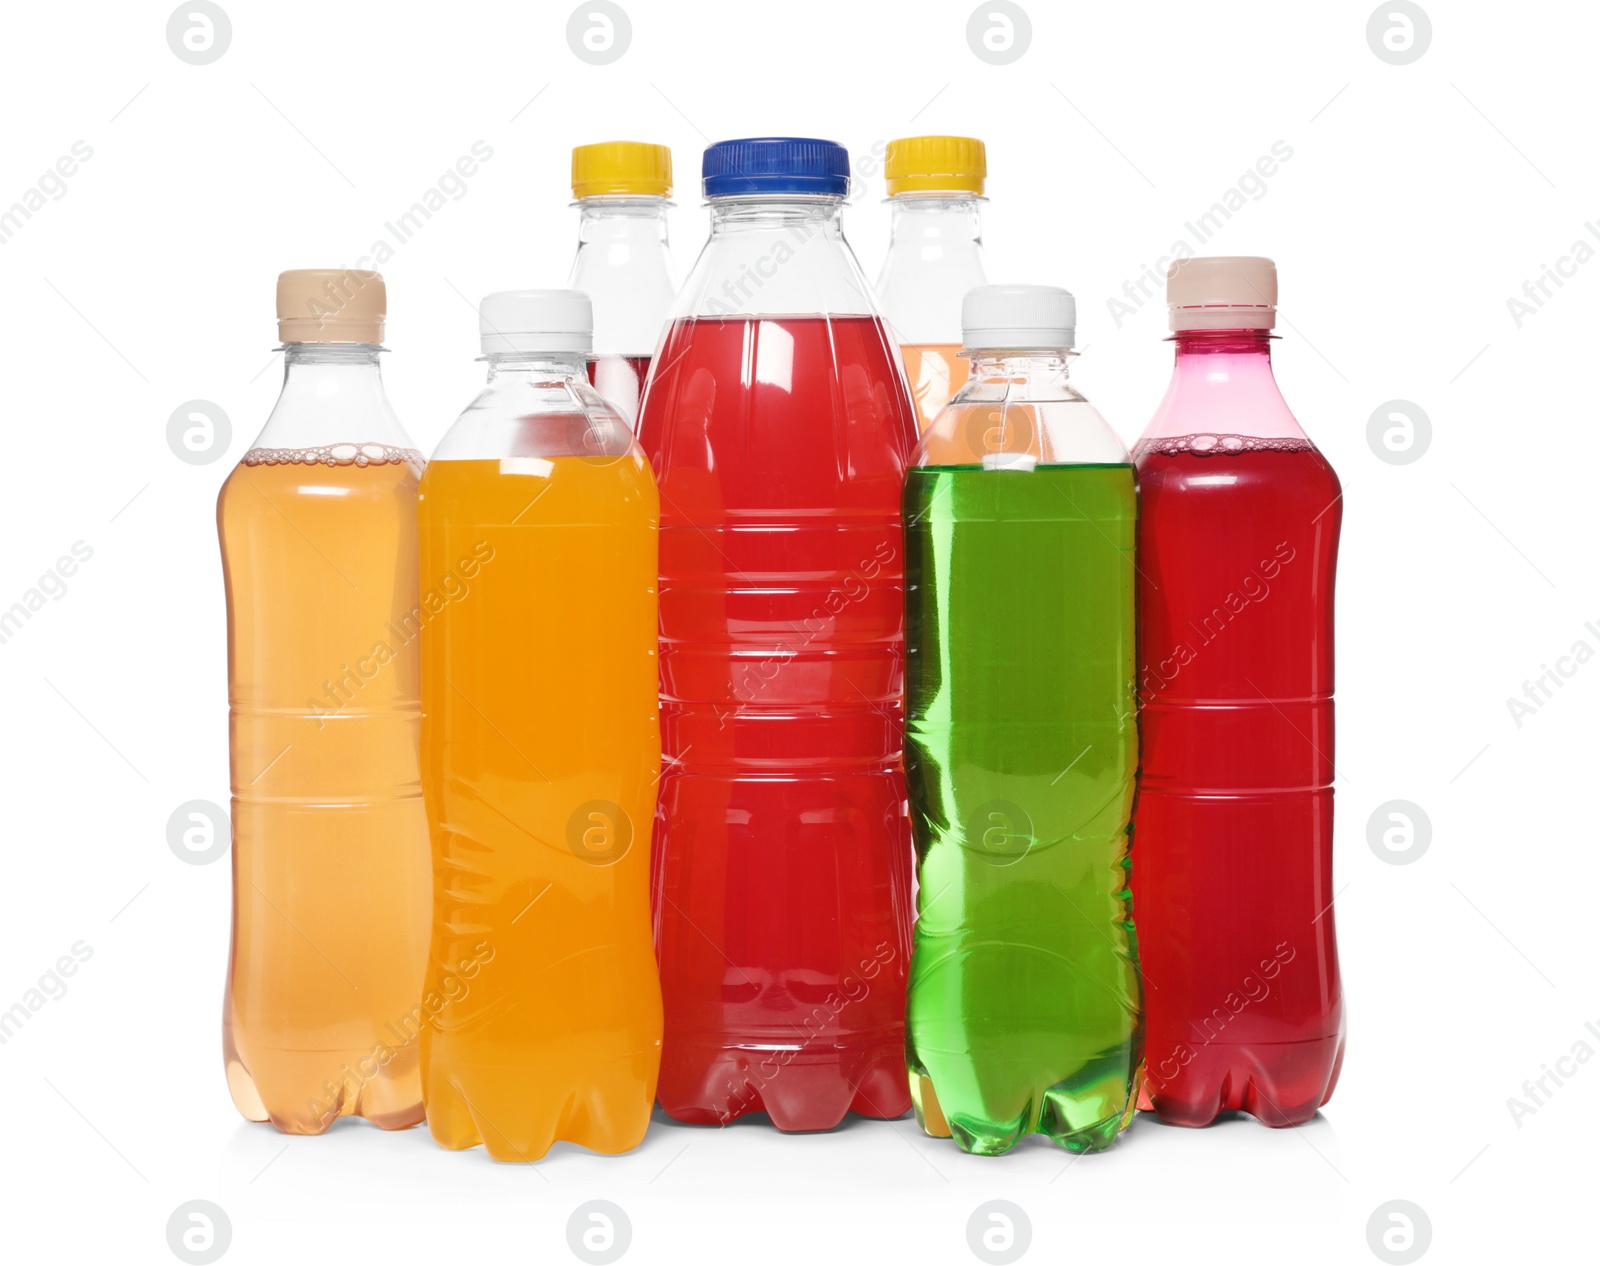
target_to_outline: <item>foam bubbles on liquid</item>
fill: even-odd
[[[252,448],[240,459],[245,466],[306,465],[344,466],[377,466],[391,464],[424,464],[424,457],[418,450],[377,443],[343,443],[307,448]]]
[[[1175,456],[1188,453],[1200,457],[1258,452],[1294,453],[1312,451],[1314,447],[1310,440],[1303,437],[1263,437],[1199,433],[1173,437],[1161,437],[1141,441],[1134,449],[1133,456],[1137,458],[1149,454]]]

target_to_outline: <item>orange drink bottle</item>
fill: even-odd
[[[480,313],[489,384],[444,437],[420,481],[419,520],[423,609],[433,612],[422,633],[422,777],[433,846],[435,918],[423,1003],[423,1088],[431,1133],[446,1148],[484,1147],[498,1160],[537,1160],[559,1139],[611,1154],[638,1145],[648,1124],[660,1061],[663,1010],[649,923],[649,852],[660,760],[657,690],[657,488],[626,421],[587,382],[592,307],[581,291],[512,291],[486,297]]]
[[[877,292],[891,336],[898,342],[910,393],[916,409],[919,432],[925,432],[943,407],[967,382],[969,363],[962,354],[961,304],[967,291],[986,284],[981,248],[980,204],[985,200],[986,156],[983,141],[956,136],[926,136],[891,140],[885,154],[885,179],[892,215],[890,247],[877,283]]]
[[[220,491],[218,517],[228,609],[233,918],[223,1029],[227,1083],[240,1113],[289,1133],[317,1135],[341,1116],[362,1116],[386,1128],[405,1128],[422,1120],[417,1013],[427,952],[430,876],[418,761],[420,660],[415,497],[422,461],[388,406],[378,364],[385,312],[385,285],[378,273],[302,269],[278,278],[278,312],[285,357],[284,389],[262,432]]]

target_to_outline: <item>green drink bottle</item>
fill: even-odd
[[[1106,1148],[1131,1118],[1142,1051],[1141,992],[1128,884],[1130,824],[1137,762],[1134,576],[1135,476],[1129,453],[1096,410],[1067,382],[1076,313],[1072,295],[1054,286],[1009,285],[974,288],[963,302],[964,352],[971,357],[971,377],[924,435],[908,473],[904,503],[907,597],[907,770],[919,867],[919,913],[910,972],[907,1023],[908,1071],[919,1123],[929,1135],[954,1137],[967,1152],[998,1155],[1035,1131],[1076,1153]]]

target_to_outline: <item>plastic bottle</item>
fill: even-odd
[[[588,367],[590,383],[634,427],[651,358],[658,344],[675,295],[668,248],[666,215],[672,190],[671,151],[665,146],[626,141],[582,145],[572,150],[571,171],[573,195],[580,213],[579,244],[567,285],[590,296],[594,313],[594,351]]]
[[[319,1134],[341,1116],[360,1115],[387,1129],[412,1126],[423,1118],[415,1014],[426,960],[430,878],[418,769],[419,675],[414,501],[422,460],[399,424],[384,393],[379,366],[386,302],[383,278],[373,271],[297,270],[279,275],[276,302],[286,370],[282,392],[264,428],[221,489],[217,514],[227,596],[233,848],[233,925],[223,1027],[226,1074],[234,1103],[244,1116],[295,1134]]]
[[[648,842],[660,765],[656,662],[658,497],[650,469],[624,421],[584,380],[591,328],[590,301],[579,292],[533,290],[489,295],[479,311],[489,383],[443,438],[422,479],[419,509],[424,607],[435,612],[422,637],[423,777],[434,856],[433,940],[423,1005],[423,1086],[431,1135],[446,1148],[484,1147],[497,1160],[537,1160],[559,1139],[611,1154],[638,1145],[648,1125],[660,1058],[661,1000],[650,936]]]
[[[1141,493],[1139,536],[1142,761],[1135,823],[1137,904],[1148,1011],[1145,1105],[1173,1124],[1207,1125],[1223,1110],[1242,1109],[1275,1127],[1306,1122],[1332,1094],[1343,1054],[1343,1011],[1333,914],[1333,594],[1342,505],[1338,478],[1292,416],[1273,378],[1269,351],[1277,294],[1276,267],[1261,258],[1194,258],[1172,265],[1167,286],[1177,363],[1168,393],[1135,450]]]
[[[925,431],[943,407],[967,379],[969,365],[961,352],[963,296],[986,281],[981,249],[980,205],[984,200],[986,157],[983,141],[957,136],[924,136],[890,141],[885,154],[885,181],[892,213],[890,246],[876,287],[891,334],[898,341],[909,386],[917,409],[919,430]]]
[[[901,488],[916,429],[894,349],[842,234],[841,211],[850,176],[846,151],[830,141],[764,138],[713,144],[702,165],[712,233],[686,285],[650,380],[639,432],[662,489],[661,622],[664,764],[654,852],[656,934],[667,1014],[659,1103],[678,1120],[721,1123],[760,1109],[782,1130],[829,1129],[849,1112],[896,1118],[910,1107],[903,1073],[904,991],[910,940],[910,842],[901,759],[903,650]]]
[[[1137,955],[1128,887],[1130,823],[1136,766],[1134,561],[1135,481],[1131,457],[1102,417],[1067,381],[1076,307],[1068,291],[1041,285],[995,285],[970,291],[962,312],[972,376],[921,440],[906,485],[907,771],[919,865],[919,908],[909,993],[907,1057],[918,1120],[928,1134],[954,1137],[969,1152],[998,1155],[1035,1131],[1078,1153],[1106,1148],[1131,1118],[1142,1042]]]

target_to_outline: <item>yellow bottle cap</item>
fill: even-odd
[[[604,195],[670,196],[672,191],[671,151],[667,146],[628,141],[615,141],[578,146],[572,150],[571,175],[573,196],[578,199]]]
[[[887,193],[891,196],[912,192],[962,192],[980,195],[984,192],[986,172],[986,155],[984,143],[977,139],[955,136],[923,136],[891,140],[887,147],[884,167]]]

